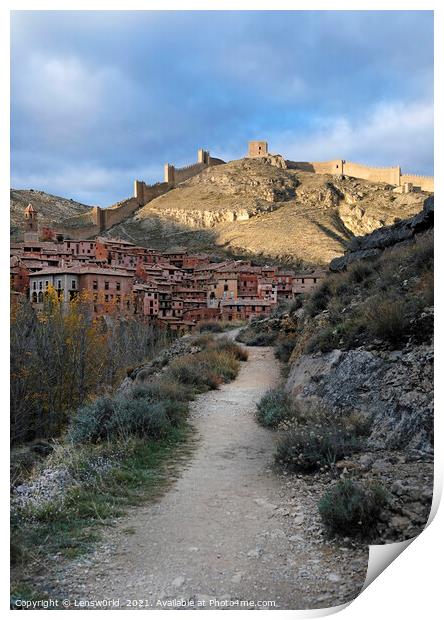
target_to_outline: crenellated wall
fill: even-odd
[[[134,198],[137,200],[138,206],[142,206],[146,204],[150,201],[167,192],[172,187],[166,182],[160,183],[156,183],[151,185],[139,180],[134,180]]]
[[[208,167],[218,165],[225,163],[223,160],[211,157],[209,151],[205,151],[204,149],[198,149],[198,160],[197,162],[181,168],[177,168],[173,165],[169,163],[165,164],[164,169],[164,182],[170,186],[174,186],[189,179],[198,174]]]
[[[290,168],[321,174],[330,174],[343,175],[368,180],[373,182],[386,183],[391,185],[398,186],[408,183],[425,191],[434,192],[434,178],[425,176],[406,174],[402,174],[400,166],[388,167],[372,167],[357,163],[344,160],[332,160],[325,162],[287,162]]]
[[[399,166],[391,167],[370,167],[358,163],[343,161],[343,175],[365,179],[370,181],[377,182],[386,183],[397,186],[400,184],[400,178],[401,170]]]
[[[434,177],[430,176],[425,176],[410,174],[401,174],[400,185],[403,185],[407,183],[411,183],[414,188],[419,188],[424,191],[430,192],[434,192]]]
[[[198,174],[208,167],[209,164],[205,163],[196,163],[180,168],[174,168],[174,183],[178,184]]]
[[[320,174],[342,174],[343,160],[332,160],[325,162],[294,162],[290,161],[286,163],[289,164],[289,168],[293,168],[309,172]]]

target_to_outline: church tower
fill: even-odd
[[[38,219],[38,212],[34,208],[30,202],[24,211],[24,216],[25,220],[24,225],[24,241],[26,242],[39,240]]]

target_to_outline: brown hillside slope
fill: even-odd
[[[214,250],[216,246],[237,254],[261,255],[287,262],[303,262],[309,264],[325,264],[335,257],[343,254],[346,244],[353,236],[367,233],[383,225],[388,225],[419,212],[427,194],[417,193],[403,195],[395,194],[390,186],[356,179],[314,174],[286,168],[286,163],[279,155],[265,158],[238,160],[206,170],[141,208],[134,216],[110,231],[135,242],[160,248],[182,245],[192,250]]]
[[[49,225],[54,223],[58,223],[62,224],[68,218],[84,214],[90,211],[91,207],[77,202],[73,200],[56,196],[37,190],[19,190],[11,189],[10,196],[10,230],[12,237],[23,231],[23,212],[27,205],[31,202],[39,213],[39,221],[40,225]]]

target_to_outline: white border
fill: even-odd
[[[9,10],[256,10],[435,10],[435,171],[435,194],[437,198],[437,226],[439,231],[442,218],[440,199],[443,194],[442,166],[443,162],[443,140],[444,130],[441,112],[444,108],[443,83],[444,46],[443,39],[444,9],[437,1],[408,1],[338,2],[265,0],[233,0],[205,2],[201,1],[172,1],[154,2],[131,0],[126,2],[85,0],[69,1],[24,2],[10,0],[1,9],[0,35],[2,89],[1,106],[1,137],[9,137],[9,65],[5,65],[5,59],[9,57]],[[441,616],[442,563],[440,549],[443,549],[444,511],[440,510],[427,529],[358,598],[340,612],[344,620],[384,618],[395,616],[415,620],[419,617],[432,620]],[[435,478],[434,511],[441,495],[443,465],[442,396],[441,381],[436,384],[437,395]],[[8,334],[9,300],[6,293],[1,309],[2,349],[2,394],[6,401],[8,392]],[[3,531],[7,537],[8,519],[7,511],[9,482],[8,443],[8,406],[5,406],[2,418],[4,441],[2,472],[5,477],[3,486],[5,511],[2,515]],[[8,173],[9,169],[9,140],[4,139],[1,144],[5,172],[1,175],[5,212],[9,201]],[[439,241],[436,245],[436,281],[438,318],[442,303],[441,270],[443,249]],[[323,614],[319,610],[307,611],[263,611],[269,616],[314,617]],[[4,554],[2,607],[6,610],[9,604],[8,554]],[[7,226],[2,226],[2,264],[7,266],[9,259],[9,238]],[[437,320],[436,327],[437,350],[441,353],[443,341],[441,321]],[[150,617],[159,614],[164,618],[179,613],[188,615],[192,611],[149,611]],[[5,280],[2,291],[9,291],[9,276],[5,268],[2,273]],[[443,366],[440,354],[437,360],[436,375],[442,377]],[[330,609],[323,612],[332,613],[336,610]],[[123,614],[128,613],[123,610],[114,613]],[[102,613],[94,610],[88,614]],[[208,615],[215,612],[200,612]]]

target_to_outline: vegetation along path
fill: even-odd
[[[107,598],[119,599],[119,607],[163,609],[186,604],[196,609],[203,606],[237,609],[238,601],[250,601],[248,608],[257,607],[297,609],[312,607],[324,607],[349,600],[357,594],[365,576],[366,554],[348,549],[334,551],[317,537],[305,513],[310,509],[316,512],[305,482],[297,479],[300,489],[272,471],[275,433],[259,426],[254,419],[255,404],[267,389],[277,384],[279,371],[272,348],[248,347],[249,357],[235,380],[215,391],[200,395],[193,404],[191,419],[198,436],[197,446],[186,469],[170,489],[158,502],[134,509],[110,532],[106,544],[98,549],[92,559],[78,560],[66,571],[63,586],[71,599],[97,600]]]

